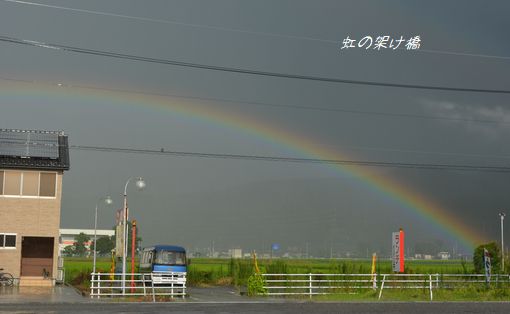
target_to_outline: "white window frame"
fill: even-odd
[[[4,240],[2,244],[1,242],[0,249],[1,250],[13,250],[17,249],[17,242],[18,238],[16,233],[3,233],[2,231],[1,235],[4,235]],[[5,247],[5,236],[9,236],[8,235],[12,236],[13,234],[16,237],[15,242],[15,246],[13,247]]]
[[[13,170],[1,169],[4,173],[3,177],[3,181],[2,188],[3,186],[2,194],[0,194],[0,197],[13,198],[41,199],[56,199],[58,192],[58,176],[59,172],[55,171],[45,171],[23,170]],[[55,174],[55,196],[39,196],[40,190],[40,182],[42,173],[46,173]],[[20,187],[18,195],[10,195],[12,194],[7,195],[4,193],[5,189],[6,173],[9,172],[21,172]],[[38,196],[30,195],[22,195],[23,191],[24,175],[27,172],[38,172],[38,186],[37,188],[38,192]]]
[[[2,190],[0,191],[1,193],[0,192],[0,197],[3,197],[4,195],[5,182],[5,171],[4,169],[0,169],[1,172],[3,172],[2,181]]]

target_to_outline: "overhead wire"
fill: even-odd
[[[244,34],[258,35],[282,38],[304,40],[338,44],[336,40],[325,39],[303,36],[280,34],[266,32],[254,31],[219,26],[202,24],[190,23],[154,18],[129,15],[95,10],[82,9],[63,6],[51,5],[28,1],[8,0],[1,0],[7,2],[45,8],[61,10],[72,12],[90,14],[111,17],[148,22],[166,24],[183,26],[187,27],[207,29],[211,30],[232,32]]]
[[[510,94],[510,90],[481,88],[473,88],[453,87],[413,84],[408,84],[384,82],[360,80],[343,79],[330,77],[317,76],[274,72],[233,67],[222,66],[203,64],[166,59],[155,58],[100,50],[83,48],[72,46],[30,40],[0,35],[0,41],[9,43],[62,51],[127,60],[184,67],[232,73],[279,78],[344,84],[367,86],[398,88],[413,89],[463,92],[480,93]]]
[[[217,159],[227,159],[276,162],[302,163],[321,164],[331,164],[347,166],[391,167],[396,168],[405,168],[435,170],[470,171],[487,172],[506,173],[510,173],[510,166],[502,166],[458,164],[424,163],[388,162],[384,161],[362,160],[336,159],[306,158],[277,156],[242,154],[212,153],[166,150],[162,148],[158,150],[113,147],[109,146],[98,146],[70,145],[69,148],[75,150],[139,154],[185,157],[210,158]]]
[[[340,41],[331,39],[311,37],[312,36],[305,36],[282,34],[248,30],[236,28],[203,24],[182,22],[164,19],[146,17],[115,13],[96,10],[83,9],[64,6],[45,4],[31,1],[11,0],[1,0],[5,2],[22,5],[27,5],[42,8],[61,10],[71,12],[88,14],[111,17],[148,22],[183,26],[187,27],[207,29],[211,30],[238,33],[255,35],[290,39],[311,41],[339,45]],[[418,49],[413,52],[451,55],[471,57],[488,58],[495,59],[510,60],[510,56],[503,56],[462,52],[449,51],[429,49]]]

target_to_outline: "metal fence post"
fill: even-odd
[[[100,298],[100,273],[91,273],[91,293],[90,297],[92,298],[97,297],[95,298]]]
[[[94,286],[95,280],[95,273],[91,273],[91,291],[90,298],[93,298],[94,296],[94,292],[95,284]]]
[[[142,277],[143,288],[144,296],[146,296],[146,275],[144,274],[141,275]]]
[[[381,289],[380,290],[378,299],[380,300],[382,295],[382,293],[384,286],[386,277],[386,273],[385,275],[384,273],[381,285]]]
[[[311,300],[312,298],[312,290],[313,292],[312,288],[313,290],[312,285],[312,275],[313,274],[309,273],[309,296]]]
[[[155,289],[154,291],[155,287],[154,286],[153,273],[151,273],[151,280],[152,288],[153,302],[156,302],[155,295]]]
[[[186,275],[188,274],[184,274],[184,280],[182,292],[182,297],[184,300],[186,293]]]
[[[99,272],[97,274],[96,291],[98,300],[100,297],[101,292],[100,292],[101,290],[100,285],[101,273]]]
[[[432,275],[429,275],[429,281],[430,297],[431,302],[433,299],[432,284]]]

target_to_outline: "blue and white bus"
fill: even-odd
[[[156,245],[154,246],[143,249],[140,261],[140,272],[145,273],[152,273],[154,284],[167,284],[171,283],[174,285],[184,285],[185,287],[186,282],[187,266],[188,262],[186,258],[186,252],[183,247],[170,245]]]

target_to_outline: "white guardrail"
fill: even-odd
[[[125,281],[122,273],[91,273],[90,298],[112,297],[151,296],[153,301],[156,302],[156,296],[179,297],[185,298],[186,294],[186,273],[180,272],[156,272],[152,273],[137,273],[133,274],[129,273],[125,273]]]
[[[382,297],[383,289],[425,289],[429,290],[430,300],[433,300],[433,289],[445,288],[449,289],[453,289],[464,286],[467,284],[487,284],[485,275],[481,274],[366,274],[261,274],[266,282],[264,287],[267,292],[263,295],[278,296],[301,295],[307,295],[311,298],[314,295],[320,295],[349,292],[350,293],[358,289],[368,289],[379,290],[378,299]],[[491,276],[490,285],[505,285],[510,286],[510,275],[500,275],[496,274]]]

